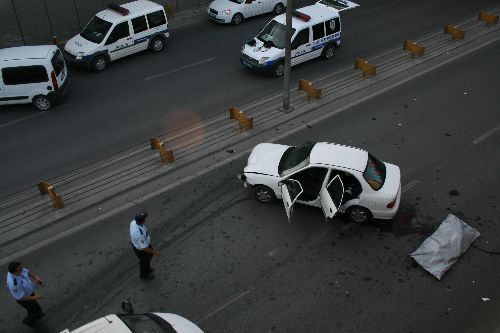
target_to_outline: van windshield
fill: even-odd
[[[280,49],[285,49],[286,33],[286,26],[274,20],[271,20],[259,34],[259,35],[256,37],[266,45],[273,46]],[[292,28],[292,32],[291,35],[293,36],[295,29]]]
[[[106,36],[112,25],[112,23],[105,21],[95,15],[80,34],[84,38],[94,43],[100,44]]]

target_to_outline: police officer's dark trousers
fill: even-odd
[[[132,246],[136,255],[137,256],[139,260],[140,272],[140,277],[142,278],[146,277],[150,274],[151,270],[150,266],[150,262],[153,256],[152,254],[146,253],[144,251],[136,249],[135,246]],[[152,245],[149,245],[148,248],[153,249]]]
[[[36,300],[33,300],[29,301],[16,301],[27,310],[27,317],[24,318],[23,323],[24,323],[30,326],[33,325],[36,320],[42,316],[42,310],[40,306]],[[34,293],[30,295],[30,296],[34,296]]]

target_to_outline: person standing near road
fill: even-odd
[[[152,274],[152,270],[150,266],[150,262],[153,256],[159,257],[160,255],[159,251],[154,250],[151,244],[150,237],[145,224],[148,213],[143,212],[135,216],[134,220],[130,224],[130,233],[133,249],[135,253],[139,260],[140,272],[140,279],[151,279],[155,277]]]
[[[23,323],[32,327],[36,320],[44,316],[45,315],[37,301],[38,300],[42,299],[42,296],[34,293],[34,287],[31,278],[38,284],[42,285],[43,283],[42,279],[36,275],[32,273],[19,262],[12,262],[8,264],[7,283],[7,288],[15,300],[23,307],[27,310],[27,316],[24,318]]]

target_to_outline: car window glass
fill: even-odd
[[[309,28],[307,28],[302,30],[297,34],[292,43],[291,46],[292,49],[295,49],[302,45],[307,44],[309,41]]]
[[[14,85],[35,83],[46,82],[49,80],[47,71],[44,66],[37,65],[35,66],[30,66],[8,67],[2,69],[2,74],[3,80],[5,85]]]
[[[326,34],[326,35],[330,35],[336,32],[340,31],[340,21],[338,17],[336,18],[325,22]]]
[[[315,144],[316,143],[308,142],[300,146],[291,147],[286,150],[283,154],[280,160],[278,168],[278,172],[282,177],[295,171],[305,167],[309,164],[309,156],[311,151]]]
[[[274,20],[272,20],[267,24],[257,37],[261,41],[277,48],[282,49],[285,47],[286,35],[286,26]],[[295,31],[295,29],[292,29],[292,36]]]
[[[119,315],[119,317],[130,330],[134,333],[143,333],[145,332],[150,333],[177,333],[169,323],[162,319],[152,314],[133,314],[129,315]]]
[[[104,39],[111,27],[112,23],[106,21],[96,16],[91,20],[80,34],[80,36],[94,43],[100,44]]]
[[[115,27],[108,38],[106,44],[110,44],[115,42],[123,38],[130,36],[128,21],[117,24]]]
[[[386,169],[385,164],[370,154],[368,154],[368,159],[366,167],[363,173],[363,176],[372,189],[376,191],[383,187],[385,181],[386,173]]]
[[[59,75],[63,69],[64,67],[64,59],[62,54],[59,49],[57,49],[52,58],[51,61],[53,67],[56,75]]]
[[[158,11],[153,13],[147,14],[147,18],[150,29],[151,28],[157,27],[166,23],[166,21],[164,13],[162,10]]]
[[[142,32],[148,29],[148,28],[145,16],[141,16],[131,19],[133,28],[135,34]]]
[[[342,171],[343,170],[332,169],[328,182],[330,182],[335,176],[339,175],[344,187],[344,191],[343,202],[346,202],[355,198],[359,196],[362,192],[362,188],[360,183],[356,176],[348,172]]]
[[[325,22],[320,22],[322,23],[317,24],[312,27],[313,33],[313,40],[317,40],[324,37],[325,36],[324,23]]]
[[[344,189],[343,185],[340,179],[341,178],[336,178],[328,184],[327,189],[328,192],[334,204],[337,209],[342,204],[342,200]]]

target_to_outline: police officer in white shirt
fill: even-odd
[[[7,282],[7,288],[10,292],[13,298],[22,306],[27,310],[27,317],[24,318],[23,323],[29,326],[33,326],[34,322],[45,315],[37,301],[43,297],[34,293],[34,287],[31,279],[34,279],[36,283],[42,285],[43,283],[40,277],[32,273],[19,262],[12,262],[8,265]]]
[[[150,262],[153,256],[160,256],[159,252],[153,249],[151,243],[149,234],[145,225],[146,218],[149,214],[143,212],[135,216],[134,220],[130,224],[130,233],[132,245],[135,253],[139,260],[140,272],[140,279],[151,279],[155,277],[151,274],[152,270],[150,266]]]

